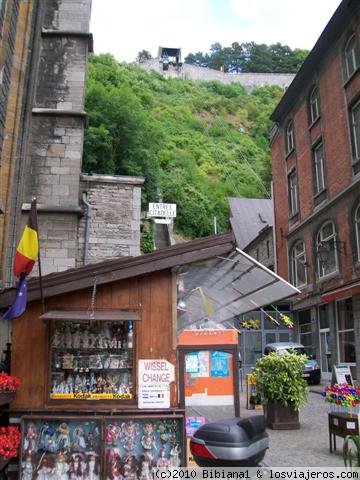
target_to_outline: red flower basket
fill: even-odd
[[[21,383],[20,379],[17,377],[9,375],[4,372],[0,372],[0,406],[7,404],[11,402],[15,395],[16,390],[20,387]]]
[[[9,426],[5,427],[0,427],[0,457],[4,462],[12,458],[17,456],[21,440],[21,432],[17,426]]]

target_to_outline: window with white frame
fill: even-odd
[[[286,154],[290,153],[295,148],[294,133],[294,126],[293,121],[289,121],[289,122],[286,129]]]
[[[359,261],[360,263],[360,202],[357,208],[356,207],[355,216],[355,224],[356,242],[356,247],[357,261]]]
[[[310,95],[309,100],[310,121],[310,124],[314,123],[320,116],[320,98],[319,91],[318,87],[314,87]]]
[[[324,156],[324,152],[323,143],[321,142],[314,147],[313,152],[314,176],[314,187],[315,195],[325,190]]]
[[[316,240],[317,271],[319,278],[323,277],[337,271],[338,269],[338,255],[336,247],[336,232],[334,223],[331,220],[322,226],[317,235]],[[322,261],[319,254],[317,252],[321,249],[325,249],[323,248],[327,249],[327,257],[326,261]]]
[[[351,137],[353,150],[353,155],[354,159],[360,159],[360,99],[350,110]]]
[[[352,298],[348,298],[344,300],[337,301],[337,323],[338,327],[337,336],[339,352],[339,363],[356,363],[355,337],[354,328],[354,318],[353,313]]]
[[[306,260],[306,256],[305,245],[303,241],[298,241],[290,251],[290,275],[291,281],[294,286],[298,287],[307,284]]]
[[[359,66],[359,56],[360,58],[359,50],[359,46],[358,41],[355,35],[352,35],[346,44],[344,52],[345,72],[346,79],[349,79],[357,69]]]
[[[289,215],[290,217],[298,213],[298,194],[297,177],[297,173],[295,169],[288,175],[288,183],[289,205]]]

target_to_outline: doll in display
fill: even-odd
[[[169,461],[166,456],[166,451],[164,447],[161,449],[160,456],[157,461],[157,467],[160,468],[168,468],[169,466]]]
[[[40,460],[37,472],[36,480],[52,480],[53,478],[53,469],[54,471],[50,457],[44,456],[40,459]]]
[[[147,450],[151,450],[154,448],[156,448],[155,441],[154,433],[155,429],[153,423],[149,422],[145,422],[142,428],[143,428],[143,432],[144,434],[141,439],[141,443],[144,449]]]
[[[61,452],[57,454],[55,461],[55,465],[53,471],[53,477],[57,480],[69,480],[69,474],[68,476],[69,468],[70,468],[67,462],[66,461],[66,455]]]
[[[124,479],[129,480],[137,480],[137,471],[136,458],[133,454],[128,454],[126,458],[123,468],[123,473]]]
[[[174,443],[170,451],[170,453],[169,466],[172,467],[176,468],[180,466],[180,457],[181,449],[179,443],[175,442]]]
[[[107,450],[106,455],[107,476],[107,480],[122,480],[123,478],[121,470],[120,458],[121,458],[120,452],[118,448],[111,448]]]
[[[54,453],[56,452],[57,448],[55,440],[55,431],[54,427],[50,425],[46,422],[40,429],[39,438],[38,451]]]
[[[117,445],[117,441],[121,434],[121,428],[118,423],[119,422],[114,422],[113,424],[109,424],[106,428],[106,442],[108,445],[112,445],[116,446]]]
[[[67,325],[65,331],[64,339],[65,347],[68,348],[72,348],[73,344],[73,338],[72,333],[70,329],[69,325]]]
[[[87,470],[85,480],[99,480],[99,469],[100,471],[99,464],[98,456],[95,452],[91,451],[87,453],[88,461]]]
[[[69,467],[70,476],[70,480],[84,480],[87,478],[87,474],[88,466],[85,457],[83,453],[75,453],[77,454],[73,454],[73,460],[72,458],[73,463],[70,463],[70,469]]]
[[[73,335],[72,342],[72,347],[75,348],[80,348],[81,342],[81,334],[79,330],[76,330]]]
[[[61,452],[68,451],[70,448],[70,430],[68,425],[64,422],[62,422],[58,427],[56,431],[57,431],[56,443],[57,445],[57,451]]]
[[[151,467],[151,456],[149,456],[147,452],[143,454],[142,454],[140,458],[138,473],[138,479],[141,480],[152,480]]]
[[[22,480],[32,480],[33,476],[33,467],[32,463],[31,458],[30,456],[27,456],[25,460],[25,462],[23,462],[22,475]]]
[[[124,447],[124,448],[130,455],[133,450],[134,450],[136,445],[135,440],[139,430],[139,424],[134,422],[130,420],[130,421],[127,422],[123,422],[121,426],[122,434],[122,440]]]
[[[38,433],[37,429],[34,423],[32,423],[32,422],[28,424],[27,430],[24,441],[24,451],[26,455],[31,456],[35,454],[37,449]]]
[[[81,452],[86,450],[87,445],[86,445],[84,429],[79,425],[74,428],[73,435],[72,451]]]

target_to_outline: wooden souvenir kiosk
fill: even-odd
[[[111,480],[122,477],[148,479],[152,467],[185,466],[186,453],[184,409],[180,407],[178,399],[178,386],[176,314],[176,270],[178,265],[219,254],[225,254],[233,248],[232,235],[223,235],[209,241],[203,239],[138,257],[117,259],[43,277],[44,303],[41,299],[38,279],[31,279],[28,284],[28,302],[25,314],[13,320],[11,373],[21,378],[22,385],[9,409],[10,421],[22,425],[22,446],[16,472],[8,478],[28,479],[45,477],[52,471],[60,478],[86,478]],[[12,302],[10,294],[1,297],[1,307]]]

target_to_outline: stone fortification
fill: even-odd
[[[215,80],[225,84],[236,82],[240,83],[248,92],[258,87],[268,85],[277,85],[283,89],[287,88],[292,81],[295,75],[288,73],[247,73],[231,74],[211,69],[188,64],[184,64],[180,67],[175,67],[170,65],[168,71],[163,71],[161,62],[157,59],[152,59],[139,63],[139,66],[147,70],[154,70],[169,78],[181,78],[196,81],[208,81]]]

